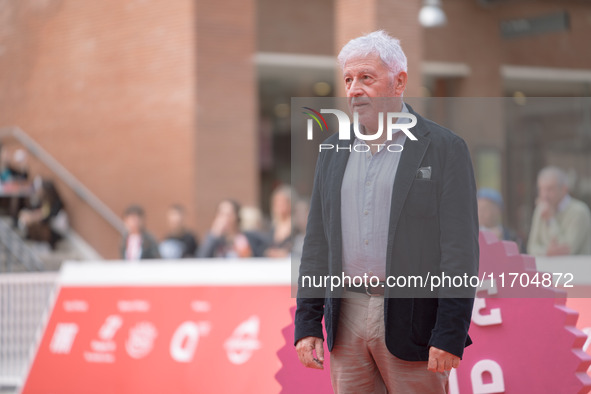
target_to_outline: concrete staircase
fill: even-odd
[[[47,271],[55,271],[59,270],[63,262],[72,260],[77,261],[98,260],[102,257],[76,233],[72,230],[61,240],[56,244],[56,249],[52,251],[48,244],[28,240],[24,240],[22,236],[17,229],[12,228],[10,218],[4,217],[0,217],[0,261],[0,272],[9,270],[12,272],[16,272],[40,270]],[[6,263],[9,258],[11,260],[8,268]]]

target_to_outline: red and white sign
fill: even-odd
[[[67,264],[62,271],[60,291],[22,393],[143,393],[317,393],[330,391],[329,360],[324,371],[307,369],[300,365],[293,345],[293,300],[290,285],[290,261],[260,260],[233,262],[211,260],[207,262]],[[546,298],[507,298],[500,289],[497,296],[476,299],[470,332],[475,344],[467,348],[460,367],[450,378],[450,391],[456,394],[472,393],[589,392],[591,381],[586,372],[591,360],[582,350],[591,351],[586,335],[591,331],[591,302],[587,299],[570,299],[565,307],[565,298],[549,290]],[[533,258],[519,254],[514,244],[500,242],[486,234],[480,234],[481,270],[498,274],[504,272],[529,272],[536,269]],[[578,273],[575,278],[589,277]]]
[[[288,310],[296,303],[291,297],[289,261],[266,260],[251,262],[139,263],[67,264],[62,273],[60,291],[22,393],[203,393],[220,392],[277,393],[281,388],[274,376],[281,367],[276,351],[286,344],[281,330],[292,321]]]

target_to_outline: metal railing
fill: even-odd
[[[7,388],[17,388],[22,387],[47,320],[57,286],[58,272],[45,272],[41,273],[13,273],[0,275],[0,387]]]
[[[0,129],[0,139],[9,138],[13,138],[19,142],[28,152],[39,160],[71,189],[75,192],[78,197],[86,203],[104,219],[108,223],[120,233],[123,234],[125,230],[122,220],[106,205],[50,154],[45,150],[34,140],[18,127],[5,127]]]

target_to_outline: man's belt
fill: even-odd
[[[370,286],[372,285],[366,286],[346,286],[345,288],[347,291],[359,293],[366,294],[370,296],[384,296],[385,292],[385,282],[379,282],[377,286]]]

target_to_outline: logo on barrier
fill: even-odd
[[[74,341],[79,329],[78,325],[74,323],[57,323],[50,345],[50,349],[51,353],[58,354],[69,354],[71,350]]]
[[[129,336],[125,344],[126,350],[129,356],[135,359],[145,358],[152,350],[154,345],[154,341],[157,336],[157,329],[151,322],[141,322],[129,329]]]
[[[260,349],[260,343],[258,339],[260,326],[260,322],[258,316],[254,315],[240,324],[234,331],[231,337],[227,339],[224,345],[229,361],[237,365],[246,363],[252,356],[255,350]]]
[[[177,328],[171,340],[169,348],[171,357],[176,361],[182,363],[187,363],[192,361],[201,336],[209,334],[210,326],[208,322],[201,322],[200,324],[192,321],[186,321]]]
[[[91,351],[84,352],[84,359],[89,362],[106,363],[111,363],[115,362],[115,358],[116,342],[113,340],[115,335],[123,323],[123,319],[118,315],[109,315],[105,320],[98,332],[98,340],[92,340],[90,343]]]

